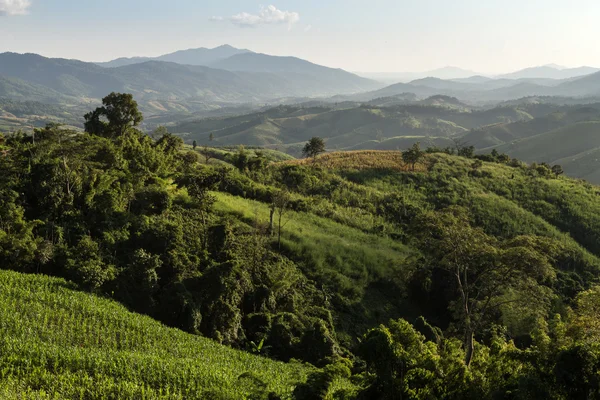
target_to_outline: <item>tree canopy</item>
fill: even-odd
[[[325,142],[322,138],[318,137],[312,137],[305,145],[303,148],[302,153],[305,157],[314,159],[320,154],[325,152]]]
[[[123,94],[113,92],[102,99],[102,106],[85,115],[85,128],[86,132],[100,136],[111,138],[120,137],[124,135],[127,129],[138,126],[142,122],[143,118],[142,114],[138,109],[138,105],[131,94]]]

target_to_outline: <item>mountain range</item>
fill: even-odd
[[[378,98],[397,96],[411,93],[421,98],[437,95],[443,95],[455,97],[471,104],[494,104],[499,102],[533,96],[557,96],[578,98],[585,97],[600,96],[600,71],[587,75],[562,79],[554,79],[541,77],[512,79],[506,78],[489,78],[482,76],[475,76],[468,78],[449,80],[431,77],[424,78],[405,83],[396,83],[374,91],[344,96],[335,96],[330,100],[335,102],[344,101],[368,101]]]
[[[64,102],[97,100],[113,91],[133,93],[141,103],[164,102],[155,108],[167,110],[169,103],[176,103],[180,106],[196,100],[205,103],[227,103],[264,102],[286,97],[310,97],[359,92],[380,87],[379,83],[352,74],[345,71],[321,66],[296,58],[272,56],[247,52],[219,60],[220,68],[152,60],[109,68],[80,61],[44,57],[34,54],[0,53],[0,97],[26,100]],[[184,53],[177,57],[190,57],[192,53]]]
[[[416,100],[407,96],[395,103],[389,100],[379,99],[362,104],[349,102],[333,104],[312,102],[299,105],[283,106],[235,116],[205,119],[190,119],[169,125],[169,130],[179,135],[190,144],[195,141],[201,145],[222,146],[242,145],[267,147],[299,156],[305,142],[315,136],[325,138],[328,150],[390,150],[405,149],[420,141],[422,147],[455,148],[456,140],[466,145],[472,145],[479,152],[488,153],[495,149],[519,160],[562,165],[566,173],[574,177],[586,179],[594,183],[600,182],[600,101],[583,104],[558,104],[557,99],[532,98],[488,108],[471,107],[455,98],[437,95],[423,100]]]
[[[143,57],[121,58],[106,62],[98,62],[95,64],[105,67],[110,68],[142,63],[149,61],[160,61],[171,62],[181,64],[201,66],[209,66],[212,64],[238,54],[251,53],[250,50],[235,48],[229,45],[223,45],[212,49],[202,48],[182,50],[156,57]]]
[[[585,66],[574,68],[568,68],[553,64],[549,64],[543,66],[531,67],[505,74],[486,74],[464,69],[458,67],[450,66],[423,72],[405,72],[357,73],[358,75],[386,83],[405,83],[426,78],[435,78],[447,80],[452,80],[475,83],[480,83],[487,80],[496,80],[507,79],[511,80],[526,79],[551,79],[556,80],[574,78],[599,72],[600,68]]]
[[[423,99],[436,95],[452,96],[471,104],[488,104],[531,96],[587,97],[600,95],[600,74],[597,69],[589,67],[565,68],[555,65],[530,68],[508,74],[491,77],[455,67],[447,67],[427,72],[428,76],[386,86],[382,83],[339,69],[329,68],[294,57],[273,56],[225,45],[211,49],[204,48],[184,50],[156,57],[122,58],[102,63],[93,63],[56,58],[48,58],[35,54],[0,53],[0,97],[16,100],[74,104],[96,102],[111,91],[128,92],[134,94],[147,115],[176,112],[185,113],[242,104],[302,103],[310,98],[324,98],[331,102],[350,101],[357,102],[383,98],[411,95]]]
[[[600,69],[586,66],[574,68],[566,68],[555,65],[547,65],[543,66],[527,68],[512,73],[500,75],[496,78],[513,79],[536,78],[559,79],[569,79],[591,74],[600,71]]]

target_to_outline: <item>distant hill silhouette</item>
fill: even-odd
[[[529,78],[567,79],[591,74],[600,71],[600,69],[586,66],[575,68],[564,68],[554,65],[545,65],[547,66],[531,67],[511,73],[498,76],[498,78],[514,79]]]
[[[55,96],[54,101],[62,101],[61,96],[83,99],[100,98],[113,91],[131,92],[141,101],[168,99],[176,101],[187,99],[197,99],[207,102],[259,102],[286,97],[323,96],[369,90],[378,86],[376,82],[365,79],[341,70],[319,66],[303,60],[259,55],[260,61],[267,60],[271,67],[259,68],[258,64],[248,64],[244,72],[159,61],[150,61],[110,68],[101,67],[95,64],[72,60],[48,58],[33,54],[2,53],[0,57],[0,75],[13,80],[10,89],[4,89],[8,96],[14,98],[40,99]],[[37,91],[41,94],[37,98],[32,94]],[[20,80],[17,86],[14,79]]]
[[[148,61],[163,61],[189,65],[202,66],[209,66],[214,63],[232,56],[238,54],[251,52],[248,50],[235,48],[229,45],[223,45],[212,49],[201,48],[182,50],[156,57],[142,57],[120,58],[107,62],[100,62],[95,64],[105,67],[117,67],[142,63]]]

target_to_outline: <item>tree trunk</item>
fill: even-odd
[[[472,329],[467,327],[466,331],[465,336],[465,353],[466,351],[465,359],[465,363],[468,369],[469,368],[474,354],[474,334]]]
[[[272,208],[270,210],[270,214],[269,231],[268,229],[269,236],[272,236],[274,232],[274,216],[275,210],[276,209]]]
[[[280,211],[279,215],[278,226],[278,248],[281,249],[281,226],[282,218],[282,214]]]

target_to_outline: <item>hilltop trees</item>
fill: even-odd
[[[407,164],[411,165],[411,170],[414,171],[416,164],[420,162],[424,158],[425,154],[420,148],[420,144],[421,143],[417,142],[409,149],[403,152],[402,155],[403,161]]]
[[[552,173],[554,173],[557,178],[564,173],[562,166],[557,164],[558,165],[553,165],[551,168]]]
[[[139,125],[143,119],[142,113],[138,109],[138,105],[131,94],[123,94],[113,92],[102,99],[103,106],[85,115],[85,128],[86,132],[100,136],[114,138],[123,136],[128,129]]]
[[[323,139],[319,137],[312,137],[305,145],[302,151],[303,155],[308,158],[313,158],[313,160],[320,154],[325,152],[325,143]]]

